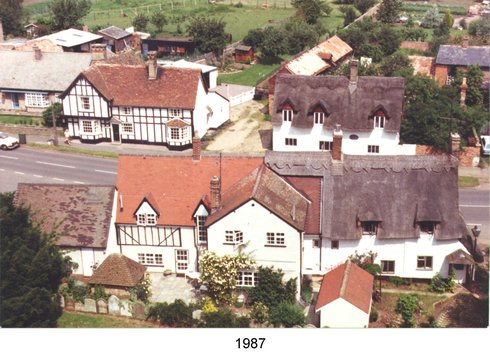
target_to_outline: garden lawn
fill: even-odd
[[[219,75],[218,80],[219,83],[229,83],[250,86],[255,86],[266,78],[280,67],[280,64],[265,65],[263,64],[255,64],[245,70],[236,73],[226,74]]]
[[[26,116],[18,115],[0,115],[0,123],[7,124],[24,125],[43,126],[43,118],[41,117]]]
[[[105,315],[97,315],[73,313],[64,312],[58,321],[58,327],[61,328],[145,328],[158,327],[157,325],[129,318],[122,318]]]
[[[479,186],[479,179],[475,177],[467,176],[459,176],[458,181],[459,188],[460,187],[475,187]]]

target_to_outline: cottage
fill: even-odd
[[[0,110],[25,111],[39,114],[54,102],[58,102],[57,98],[78,75],[90,66],[92,59],[92,54],[66,53],[61,52],[55,53],[46,53],[34,46],[33,51],[0,50],[0,62],[2,66],[0,73]]]
[[[79,266],[74,270],[74,274],[80,274],[86,276],[91,276],[94,268],[98,266],[105,258],[107,243],[110,233],[115,231],[110,227],[112,215],[114,196],[114,186],[82,185],[25,184],[24,184],[19,184],[16,193],[15,201],[16,205],[24,206],[30,208],[32,217],[34,223],[40,224],[41,230],[47,233],[56,232],[55,243]]]
[[[358,61],[352,61],[350,77],[338,76],[322,76],[318,77],[281,74],[277,77],[272,115],[273,137],[273,151],[332,151],[335,136],[342,136],[342,151],[346,154],[369,155],[382,155],[415,154],[415,145],[399,145],[399,135],[403,104],[404,90],[404,79],[393,77],[358,77]]]
[[[484,81],[483,87],[487,88],[490,81],[490,46],[469,46],[469,41],[468,37],[465,37],[461,46],[457,45],[441,45],[435,61],[435,77],[441,87],[442,86],[452,83],[456,74],[456,69],[465,69],[471,65],[478,65],[484,73]]]
[[[202,138],[210,128],[217,128],[229,119],[229,102],[214,92],[207,92],[201,70],[195,69],[169,67],[165,68],[159,67],[156,62],[155,53],[150,53],[148,66],[140,65],[110,64],[100,63],[81,73],[66,89],[60,96],[63,102],[64,116],[71,136],[86,142],[96,142],[105,141],[117,143],[126,142],[145,144],[162,144],[178,149],[190,147],[193,134],[198,133]]]
[[[120,52],[129,48],[131,43],[132,34],[126,31],[115,26],[111,26],[109,27],[98,31],[98,34],[103,37],[103,42],[109,49],[115,53]]]

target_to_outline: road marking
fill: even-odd
[[[66,181],[64,179],[58,178],[51,178],[54,180],[61,181]]]
[[[25,175],[25,173],[16,171],[14,173],[16,174]]]
[[[96,172],[104,173],[113,174],[117,174],[117,172],[110,171],[100,170],[93,170]]]
[[[68,168],[74,169],[75,167],[73,166],[58,164],[46,162],[38,161],[36,161],[36,163],[48,165],[53,166]]]
[[[72,181],[76,184],[86,184],[84,182],[76,181]]]
[[[490,208],[490,205],[459,205],[459,207],[474,208]]]
[[[34,174],[33,176],[37,178],[43,178],[43,176]]]
[[[0,155],[0,158],[4,158],[9,159],[17,160],[20,158],[3,155]]]

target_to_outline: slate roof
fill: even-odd
[[[346,262],[325,274],[323,278],[315,309],[316,313],[323,307],[340,298],[352,304],[367,314],[369,314],[371,305],[372,293],[374,277],[370,274],[355,264],[347,260]]]
[[[16,89],[42,91],[51,91],[60,92],[64,91],[79,74],[90,66],[92,59],[91,54],[66,52],[52,53],[42,52],[42,56],[40,60],[35,60],[34,51],[22,51],[0,50],[0,64],[2,64],[2,69],[0,72],[0,89]]]
[[[470,46],[466,48],[456,45],[441,45],[436,58],[436,64],[449,65],[462,65],[466,66],[473,65],[479,65],[483,67],[490,67],[490,46]]]
[[[143,265],[121,254],[111,254],[99,265],[89,280],[89,284],[95,284],[125,287],[132,287],[138,284],[146,272],[146,266]]]
[[[395,77],[359,77],[356,85],[350,84],[349,78],[342,76],[319,76],[315,77],[284,74],[279,74],[276,80],[272,119],[272,125],[281,127],[282,121],[282,111],[284,104],[288,103],[292,105],[294,113],[291,126],[298,128],[313,128],[313,111],[318,104],[323,107],[329,115],[325,119],[324,128],[333,130],[336,124],[340,124],[343,130],[352,131],[370,131],[374,128],[372,118],[374,111],[382,108],[387,117],[384,130],[388,132],[399,132],[402,114],[404,91],[404,79]]]
[[[98,33],[112,38],[118,40],[132,35],[132,34],[122,29],[115,26],[110,26],[110,27],[103,29],[99,30]]]
[[[26,184],[21,182],[17,188],[15,200],[16,204],[31,208],[33,221],[41,224],[41,229],[49,233],[59,224],[57,231],[58,237],[56,242],[58,246],[73,247],[106,248],[110,225],[114,193],[114,186],[86,185]]]
[[[464,221],[459,212],[458,199],[458,161],[450,156],[362,156],[344,155],[342,162],[333,162],[330,153],[290,152],[275,152],[267,151],[264,163],[280,175],[293,176],[313,176],[322,178],[323,195],[322,204],[323,217],[321,226],[323,238],[338,240],[361,239],[361,228],[357,226],[357,221],[380,221],[377,239],[407,239],[419,237],[416,222],[423,221],[434,221],[439,223],[434,234],[437,240],[453,240],[465,238],[467,232]]]
[[[126,105],[148,107],[194,109],[196,101],[199,82],[201,79],[201,74],[200,70],[175,68],[158,68],[157,73],[157,78],[154,80],[148,80],[148,69],[144,66],[134,66],[114,64],[109,65],[101,63],[83,72],[83,76],[108,100],[113,100],[113,105]]]
[[[250,200],[253,199],[287,223],[300,231],[304,231],[308,208],[310,204],[309,200],[301,194],[292,186],[282,178],[263,165],[233,185],[226,191],[222,193],[220,209],[210,215],[206,221],[207,227],[211,225]]]
[[[178,155],[152,156],[119,155],[118,166],[117,188],[119,193],[116,223],[136,224],[134,213],[145,196],[150,192],[158,204],[160,215],[157,220],[157,225],[182,226],[195,226],[195,222],[192,216],[202,198],[210,195],[210,181],[213,176],[221,176],[221,188],[223,193],[240,180],[262,164],[263,156],[244,156],[228,154],[220,156],[201,155],[201,161],[193,161],[191,156]],[[120,206],[121,194],[123,201],[123,209],[121,212]]]

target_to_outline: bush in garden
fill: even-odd
[[[369,322],[376,322],[378,319],[379,314],[378,313],[377,309],[374,307],[372,307],[371,310],[369,317]]]
[[[270,309],[282,302],[294,303],[296,298],[296,278],[288,280],[284,285],[282,280],[284,273],[280,269],[276,271],[271,267],[259,267],[258,274],[259,281],[257,285],[249,290],[249,301],[253,304],[257,302],[260,302],[264,304]]]
[[[399,298],[396,303],[395,312],[401,315],[404,322],[403,327],[411,328],[416,326],[416,322],[414,316],[417,311],[420,310],[420,299],[418,295],[414,293],[410,294],[400,294]]]
[[[250,327],[250,319],[245,316],[237,316],[229,309],[225,308],[221,308],[216,312],[203,314],[203,318],[204,322],[201,326],[208,328],[246,328]]]
[[[431,280],[430,284],[429,285],[429,291],[438,293],[451,292],[454,290],[455,283],[454,278],[455,276],[454,271],[451,267],[449,275],[447,279],[443,278],[439,273],[436,273]]]
[[[193,308],[191,305],[186,305],[182,300],[178,299],[173,303],[169,304],[165,302],[163,303],[157,303],[148,310],[147,320],[158,321],[163,325],[166,325],[176,327],[192,327],[194,324],[194,320],[192,316]]]
[[[289,328],[295,326],[303,326],[306,322],[306,318],[302,308],[295,304],[288,302],[282,302],[270,311],[270,322],[275,326],[282,325]]]
[[[250,315],[253,320],[261,324],[267,322],[269,319],[269,309],[266,305],[261,302],[256,302],[252,307]]]
[[[202,312],[206,314],[211,313],[217,312],[218,310],[217,308],[210,297],[206,296],[203,301]]]

